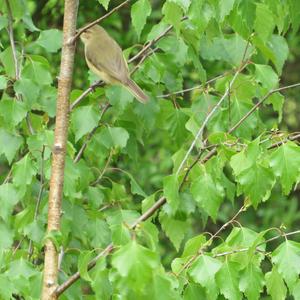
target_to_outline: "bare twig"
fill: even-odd
[[[205,128],[207,124],[216,111],[221,105],[228,95],[231,88],[237,77],[240,73],[247,65],[247,63],[242,62],[242,64],[240,68],[238,68],[238,69],[230,82],[228,87],[223,95],[216,105],[213,108],[207,116],[203,122],[196,135],[193,141],[180,164],[178,170],[177,168],[176,175],[180,173],[184,166],[188,158],[195,146],[199,139],[202,139],[202,135]]]
[[[202,84],[189,88],[174,92],[166,94],[164,94],[156,96],[158,98],[165,98],[176,95],[181,94],[182,94],[198,89],[203,89],[203,88],[211,83],[215,82],[217,80],[226,76],[230,72],[224,72],[226,73],[217,76],[209,80],[203,84]]]
[[[78,5],[78,0],[65,0],[64,12],[63,39],[64,40],[62,50],[60,72],[58,84],[58,92],[56,114],[55,133],[55,137],[52,162],[48,207],[48,220],[47,233],[60,230],[61,206],[64,175],[65,157],[68,127],[69,97],[71,88],[74,62],[75,48],[74,44],[66,43],[75,35],[76,29],[76,25]],[[58,255],[56,247],[51,239],[47,239],[45,245],[45,252],[44,275],[43,283],[42,300],[56,300],[57,298],[55,291],[57,287],[58,275]]]
[[[118,10],[120,9],[131,1],[132,0],[126,0],[111,10],[106,14],[90,23],[80,29],[70,41],[70,43],[74,43],[75,41],[83,32],[96,24],[100,23],[101,22],[105,19],[107,18]]]

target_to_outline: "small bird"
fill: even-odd
[[[87,64],[90,70],[102,79],[106,84],[120,84],[127,88],[140,102],[145,103],[148,101],[148,97],[134,81],[130,77],[127,63],[123,55],[122,50],[116,41],[99,25],[94,25],[82,33],[80,37],[85,47],[85,56]]]

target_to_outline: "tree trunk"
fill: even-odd
[[[51,176],[48,209],[48,222],[47,233],[60,230],[60,222],[62,195],[64,178],[64,173],[66,146],[68,130],[69,96],[71,88],[75,49],[75,43],[69,42],[76,32],[76,25],[78,5],[78,0],[65,0],[63,32],[63,43],[61,61],[60,72],[58,84],[58,92],[56,113],[55,136],[55,141],[53,149]],[[56,290],[58,282],[58,257],[57,250],[51,240],[47,239],[45,247],[45,254],[44,273],[42,297],[43,300],[52,300],[57,299]]]

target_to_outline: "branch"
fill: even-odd
[[[216,111],[218,109],[229,94],[232,87],[237,77],[240,73],[248,64],[243,62],[241,66],[236,72],[229,84],[229,86],[226,90],[224,94],[219,101],[210,112],[205,119],[198,131],[191,145],[185,155],[185,156],[176,172],[176,176],[180,173],[184,166],[189,156],[194,148],[196,144],[199,139],[202,139],[202,135],[205,128],[209,121]]]
[[[132,0],[126,0],[119,5],[113,8],[113,9],[103,16],[97,19],[85,26],[80,29],[70,41],[70,43],[74,43],[83,32],[96,24],[100,23],[101,22],[105,19],[107,18],[118,10],[122,8],[124,6]]]
[[[78,0],[65,0],[63,32],[63,45],[61,57],[60,76],[59,74],[55,130],[55,137],[52,161],[50,186],[48,208],[48,221],[47,232],[56,231],[60,230],[61,205],[64,177],[64,171],[66,147],[68,127],[69,99],[72,81],[73,70],[75,50],[75,45],[66,42],[75,35],[78,5]],[[57,287],[58,275],[58,254],[54,244],[50,239],[46,239],[45,252],[44,275],[43,283],[42,300],[56,300],[57,296],[54,292]]]

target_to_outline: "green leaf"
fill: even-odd
[[[77,108],[72,112],[71,121],[71,125],[72,129],[75,134],[75,140],[76,142],[86,134],[90,132],[97,126],[101,116],[99,110],[98,112],[94,105],[90,105],[86,106],[82,106]]]
[[[169,216],[165,213],[161,212],[159,216],[159,219],[163,230],[167,236],[169,238],[176,249],[178,251],[180,247],[182,241],[187,230],[187,223],[183,221],[175,219],[175,218]]]
[[[235,2],[235,0],[224,0],[222,1],[221,1],[219,5],[220,5],[220,21],[222,22],[226,16],[230,13],[234,6]]]
[[[219,294],[217,286],[215,280],[215,276],[217,272],[221,269],[222,265],[222,263],[218,260],[209,256],[203,255],[201,255],[192,265],[189,270],[189,274],[196,283],[200,283],[206,290],[208,300],[209,299],[216,299],[217,295]]]
[[[15,65],[14,61],[11,47],[7,47],[5,50],[0,53],[0,60],[4,67],[4,69],[6,73],[6,75],[12,78],[15,78]],[[17,52],[17,56],[19,59],[19,52]]]
[[[7,84],[7,80],[5,76],[4,75],[0,75],[0,90],[6,89]]]
[[[40,89],[37,83],[34,82],[30,79],[25,78],[21,78],[21,79],[15,82],[14,85],[14,89],[17,93],[22,95],[23,97],[24,102],[25,102],[28,109],[32,109],[35,105],[38,99],[39,93],[40,93]]]
[[[44,58],[40,59],[40,57],[31,57],[31,58],[25,66],[22,72],[22,78],[24,77],[30,80],[32,80],[39,85],[50,85],[52,82],[52,78],[49,69],[49,65],[47,65]]]
[[[177,4],[181,7],[185,14],[187,12],[191,3],[191,0],[170,0],[168,1],[173,2]]]
[[[91,260],[93,256],[94,251],[82,251],[79,256],[78,261],[78,270],[80,274],[81,278],[89,282],[92,282],[92,280],[88,272],[88,265]]]
[[[99,3],[107,10],[110,0],[98,0]]]
[[[127,142],[129,138],[129,134],[128,133],[124,128],[118,127],[109,127],[101,130],[99,137],[101,142],[107,149],[120,147],[121,148],[127,147],[126,146]]]
[[[3,220],[8,223],[9,220],[12,214],[14,207],[19,201],[19,197],[17,192],[13,185],[9,183],[4,184],[0,185],[0,207],[1,205],[0,215]]]
[[[238,34],[234,34],[227,37],[216,37],[210,40],[203,38],[201,42],[201,47],[200,51],[201,57],[207,60],[221,60],[229,63],[235,66],[239,66],[241,63],[243,58],[245,59],[249,58],[250,54],[252,53],[254,48],[251,45],[247,47],[248,44],[246,40],[242,39]],[[245,52],[246,48],[247,50],[246,55]]]
[[[8,124],[13,127],[17,125],[26,117],[27,111],[27,110],[23,102],[12,100],[4,100],[0,102],[0,114],[5,122],[7,124]]]
[[[288,0],[288,2],[290,14],[291,21],[293,29],[293,33],[295,33],[298,31],[300,24],[300,2],[297,0]]]
[[[112,255],[112,265],[122,277],[124,277],[129,281],[134,281],[136,286],[139,287],[146,285],[148,281],[152,276],[153,271],[159,266],[156,254],[148,249],[140,245],[134,240],[122,247],[118,250]]]
[[[260,294],[263,290],[264,282],[264,277],[262,271],[260,267],[252,263],[249,263],[246,269],[243,270],[241,274],[239,285],[240,290],[242,291],[249,300],[256,300],[260,299]]]
[[[1,220],[0,221],[0,251],[6,250],[7,251],[11,247],[13,243],[14,235],[13,231]]]
[[[260,37],[264,41],[268,40],[271,35],[272,34],[275,27],[274,17],[271,11],[266,4],[261,3],[257,3],[256,6],[256,17],[254,26],[255,30]]]
[[[269,48],[273,50],[274,55],[274,59],[272,59],[273,62],[276,68],[278,74],[281,75],[284,64],[288,57],[289,52],[289,48],[286,39],[282,36],[276,35],[272,35],[270,40],[269,40],[267,44]]]
[[[219,184],[215,182],[211,174],[207,171],[203,165],[201,165],[200,168],[201,173],[197,179],[192,181],[191,188],[191,192],[198,205],[215,221],[216,221],[217,216],[219,208],[223,200],[224,194],[224,188]]]
[[[13,177],[13,181],[16,186],[28,185],[32,183],[33,176],[36,175],[37,171],[34,166],[33,164],[33,160],[31,159],[29,154],[25,156],[19,161],[13,165],[12,171]]]
[[[192,238],[187,241],[184,247],[184,251],[183,252],[182,257],[185,257],[195,255],[204,244],[206,241],[206,239],[204,235],[202,234]]]
[[[271,154],[270,159],[270,165],[273,170],[275,175],[279,178],[284,194],[288,195],[291,190],[293,185],[297,180],[299,176],[300,172],[300,147],[294,143],[289,141],[279,147]]]
[[[238,300],[242,299],[242,295],[239,289],[239,264],[226,260],[221,268],[217,273],[216,276],[216,280],[217,284],[220,289],[221,294],[223,294],[226,299],[233,300]]]
[[[279,93],[274,93],[266,100],[266,104],[272,104],[273,108],[277,113],[278,111],[278,122],[279,124],[282,120],[283,106],[285,97]]]
[[[287,240],[280,245],[276,249],[272,254],[272,262],[278,267],[278,272],[282,275],[289,287],[292,287],[298,279],[300,272],[300,243],[295,242]]]
[[[39,36],[36,42],[39,45],[44,48],[47,52],[51,53],[55,53],[56,52],[61,48],[62,44],[62,33],[60,30],[56,29],[51,29],[47,30],[41,31]]]
[[[1,30],[6,27],[7,27],[8,23],[8,20],[6,16],[2,15],[0,17],[0,30]]]
[[[164,196],[166,197],[167,201],[170,205],[175,213],[179,205],[180,200],[179,193],[179,185],[178,178],[176,174],[171,174],[173,175],[166,176],[163,181],[164,191]]]
[[[5,129],[0,128],[0,143],[1,145],[5,145],[5,147],[0,147],[0,154],[4,154],[10,164],[15,156],[17,152],[21,146],[23,142],[23,141],[22,137],[13,135],[4,130]]]
[[[283,280],[281,276],[278,272],[276,267],[274,266],[273,265],[272,271],[265,274],[266,281],[266,285],[268,294],[272,296],[272,300],[282,300],[286,299],[286,296],[287,290]]]
[[[278,82],[279,80],[278,76],[274,71],[272,67],[268,65],[261,65],[255,64],[255,74],[256,80],[262,84],[262,86],[270,90],[278,86]]]
[[[164,16],[164,20],[165,22],[170,24],[173,25],[176,31],[177,35],[179,35],[180,25],[181,19],[183,15],[183,12],[180,6],[173,2],[168,1],[170,2],[165,2],[162,9],[162,12]]]
[[[139,0],[133,4],[131,10],[131,17],[133,26],[134,26],[138,36],[140,39],[140,35],[146,23],[147,17],[150,16],[151,12],[151,5],[148,0]]]
[[[198,284],[188,283],[184,291],[184,293],[183,300],[194,300],[205,299],[206,297],[206,295],[204,289]]]
[[[0,298],[5,299],[13,299],[13,297],[12,295],[14,291],[14,286],[12,282],[3,274],[0,274]]]

